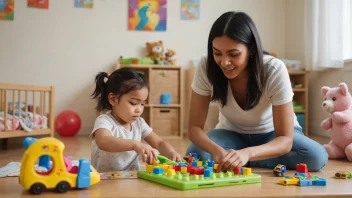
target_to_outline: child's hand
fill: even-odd
[[[178,162],[181,162],[183,158],[182,158],[180,154],[176,152],[171,152],[168,157],[170,160]]]
[[[150,145],[142,143],[140,143],[135,146],[134,151],[138,153],[141,157],[144,163],[145,162],[149,164],[151,164],[155,161],[153,160],[157,160],[158,151],[151,147]],[[145,156],[146,154],[146,158]]]

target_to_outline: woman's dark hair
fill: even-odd
[[[108,97],[109,93],[112,93],[119,96],[117,97],[119,98],[123,95],[135,90],[141,89],[145,87],[149,87],[146,79],[144,75],[131,69],[127,68],[119,68],[109,75],[105,72],[101,72],[96,75],[95,79],[96,87],[93,93],[92,92],[93,99],[98,98],[98,102],[96,107],[97,111],[110,110],[112,106],[110,105]]]
[[[223,107],[227,102],[228,80],[221,69],[215,61],[213,54],[213,47],[212,42],[217,37],[226,36],[247,46],[249,53],[249,57],[248,64],[246,68],[249,74],[249,77],[247,85],[247,98],[244,110],[250,110],[258,104],[263,92],[264,87],[263,56],[263,51],[261,41],[255,25],[252,19],[246,14],[242,12],[231,11],[223,14],[215,21],[211,29],[208,40],[207,72],[207,76],[210,82],[213,86],[213,94],[211,97],[211,101],[220,101]]]

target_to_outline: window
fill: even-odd
[[[352,32],[352,4],[350,0],[343,0],[343,60],[352,59],[352,40],[351,36]]]

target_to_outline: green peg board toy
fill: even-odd
[[[225,186],[242,184],[261,183],[261,176],[257,174],[252,174],[247,176],[243,175],[236,175],[231,172],[223,173],[214,173],[208,178],[204,178],[204,175],[189,175],[189,173],[184,174],[180,172],[176,172],[175,176],[168,176],[166,173],[160,174],[149,173],[145,171],[137,171],[137,177],[143,179],[158,183],[164,185],[180,190],[186,190],[206,188]]]
[[[237,171],[229,171],[225,173],[223,172],[217,173],[213,171],[217,166],[217,164],[212,163],[212,167],[204,166],[204,162],[197,163],[179,164],[177,169],[174,162],[170,161],[166,158],[162,156],[163,157],[158,157],[159,162],[152,165],[147,165],[146,170],[137,172],[137,177],[142,179],[157,183],[174,188],[180,190],[186,190],[206,188],[225,186],[245,184],[260,183],[261,181],[261,176],[257,174],[252,173],[250,168],[243,167]]]

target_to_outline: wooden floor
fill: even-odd
[[[45,192],[40,196],[47,198],[54,197],[80,197],[84,198],[97,197],[187,197],[210,197],[214,198],[219,197],[288,197],[352,197],[352,179],[346,180],[339,180],[333,178],[335,171],[347,170],[352,171],[352,162],[340,160],[329,160],[327,166],[320,172],[315,172],[313,174],[327,179],[327,186],[315,187],[282,186],[278,184],[278,178],[273,176],[271,169],[252,168],[252,172],[262,175],[262,182],[258,184],[251,184],[195,190],[184,191],[180,191],[140,179],[110,180],[103,180],[96,185],[84,190],[71,190],[64,194],[59,194],[51,191]],[[59,138],[66,144],[65,152],[65,156],[72,156],[73,160],[82,157],[90,158],[90,140],[86,137],[79,136],[72,138]],[[31,197],[18,183],[18,177],[8,177],[6,178],[0,178],[0,190],[1,198],[14,197]],[[8,148],[0,150],[0,167],[1,167],[12,161],[16,161],[20,162],[24,150],[21,141],[10,140]],[[183,155],[189,143],[188,140],[170,140],[171,144]],[[329,139],[312,137],[321,143],[326,143]],[[292,175],[294,171],[288,171],[288,174]]]

